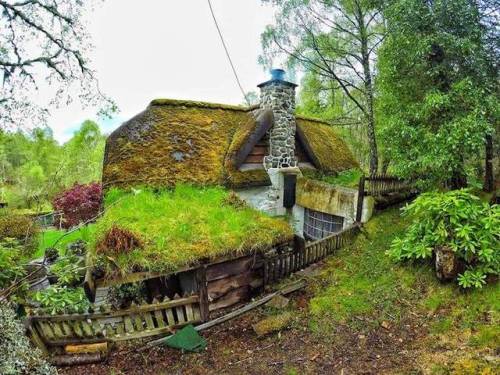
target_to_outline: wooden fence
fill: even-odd
[[[106,342],[117,342],[125,340],[140,339],[163,334],[184,325],[205,322],[210,318],[210,312],[226,304],[210,302],[210,297],[215,298],[218,293],[226,292],[225,288],[236,287],[227,293],[229,301],[241,301],[239,294],[249,288],[244,282],[260,281],[258,285],[263,286],[280,280],[332,254],[353,237],[359,230],[359,226],[356,224],[335,234],[307,244],[302,240],[295,243],[292,250],[268,256],[259,253],[260,260],[256,260],[252,255],[209,265],[203,265],[186,272],[195,272],[197,288],[194,295],[182,298],[177,296],[172,300],[166,299],[161,302],[155,300],[152,304],[136,305],[126,309],[113,311],[105,305],[95,307],[98,311],[81,314],[41,315],[33,314],[28,316],[27,323],[28,333],[34,343],[47,354],[61,353],[66,345]],[[236,273],[232,278],[226,275]]]
[[[356,222],[360,222],[362,217],[363,201],[365,196],[382,197],[394,193],[409,193],[415,190],[415,185],[413,181],[409,180],[404,180],[396,177],[383,174],[373,174],[369,176],[362,176],[359,181],[358,190],[358,196],[356,218]]]
[[[72,344],[85,344],[101,342],[115,342],[125,340],[145,338],[170,332],[172,328],[177,328],[185,325],[198,323],[202,321],[198,296],[194,295],[186,298],[165,299],[161,302],[155,301],[151,304],[134,305],[127,309],[112,311],[109,307],[101,306],[100,311],[86,314],[38,315],[30,315],[27,320],[28,332],[33,342],[47,354],[57,348]]]
[[[359,230],[359,225],[354,225],[339,232],[319,240],[308,243],[304,246],[300,247],[295,247],[293,251],[266,257],[264,261],[264,285],[277,281],[287,276],[323,259],[341,247],[351,239]]]

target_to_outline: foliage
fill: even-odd
[[[27,375],[56,375],[57,371],[43,360],[43,356],[40,350],[31,346],[29,340],[25,334],[25,330],[21,321],[16,318],[13,307],[6,303],[0,303],[0,338],[0,373],[4,375],[18,375],[22,374]]]
[[[484,42],[485,33],[480,21],[481,17],[475,2],[465,0],[421,2],[410,0],[390,1],[384,12],[388,25],[388,35],[379,52],[379,75],[377,81],[380,97],[378,101],[381,118],[381,135],[395,172],[402,177],[419,176],[426,179],[429,185],[453,179],[452,187],[463,187],[467,160],[478,160],[484,145],[485,136],[493,131],[493,124],[497,123],[500,114],[497,90],[498,72],[492,66],[496,63],[489,58]]]
[[[333,185],[348,187],[354,188],[358,186],[359,180],[363,174],[362,170],[356,169],[350,169],[345,171],[341,172],[334,176],[325,175],[323,176],[318,176],[317,178],[322,181],[329,183]]]
[[[6,238],[0,242],[0,290],[10,285],[12,281],[19,279],[26,274],[24,267],[21,265],[22,255],[24,251],[23,247],[18,240]]]
[[[145,299],[146,301],[147,291],[146,286],[144,282],[140,282],[134,283],[123,284],[116,286],[111,287],[108,293],[107,298],[107,302],[111,304],[115,309],[119,309],[128,308],[132,302],[139,304],[144,303]]]
[[[100,106],[104,113],[113,110],[115,106],[99,89],[95,73],[92,69],[88,57],[91,47],[85,21],[87,10],[92,9],[96,1],[85,1],[57,0],[51,1],[42,0],[20,2],[0,1],[0,27],[3,31],[0,35],[0,78],[2,82],[0,89],[0,128],[13,127],[28,123],[37,124],[42,123],[47,119],[49,107],[70,103],[76,97],[86,106]],[[45,89],[46,100],[34,99],[34,94],[42,84]]]
[[[24,215],[19,215],[7,213],[0,217],[0,239],[9,238],[13,238],[23,242],[24,248],[24,252],[26,253],[31,251],[33,246],[36,242],[36,238],[40,229],[31,217]]]
[[[264,54],[261,58],[261,63],[271,65],[277,57],[284,57],[291,68],[300,67],[305,73],[305,91],[312,87],[312,96],[300,94],[302,99],[306,99],[303,103],[303,109],[318,112],[324,107],[329,108],[337,118],[329,118],[334,122],[361,122],[365,127],[369,148],[369,163],[371,172],[377,172],[378,156],[375,131],[374,94],[374,64],[377,48],[383,39],[384,31],[383,21],[375,1],[326,1],[304,0],[295,1],[277,0],[262,0],[275,6],[277,10],[274,24],[266,28],[261,37]]]
[[[49,288],[38,291],[33,294],[33,300],[39,303],[41,307],[48,310],[50,314],[63,313],[84,313],[90,305],[90,303],[86,297],[83,288],[71,288],[55,284],[49,287]]]
[[[253,209],[246,207],[236,208],[231,205],[223,204],[229,193],[221,188],[198,188],[186,185],[179,185],[173,190],[154,191],[149,189],[140,190],[124,195],[113,189],[105,196],[105,213],[95,224],[95,234],[92,238],[89,251],[93,256],[95,264],[105,268],[109,276],[142,270],[161,271],[173,271],[178,268],[195,262],[201,259],[211,259],[230,253],[240,253],[263,249],[272,245],[292,238],[293,234],[289,225],[281,219],[269,217]],[[143,241],[143,248],[117,254],[112,250],[96,252],[96,247],[114,226],[130,231]]]
[[[423,259],[432,257],[433,249],[437,246],[449,246],[459,259],[465,261],[468,269],[458,277],[459,285],[465,288],[474,287],[482,287],[488,274],[498,275],[500,271],[500,231],[500,205],[490,206],[465,190],[458,190],[445,193],[424,193],[404,209],[404,214],[414,220],[404,235],[394,240],[389,253],[395,260]]]
[[[8,203],[9,207],[19,209],[29,208],[36,212],[51,209],[49,202],[60,191],[77,183],[85,184],[101,179],[102,163],[105,141],[105,136],[101,133],[97,124],[91,121],[85,121],[68,142],[63,145],[58,144],[49,128],[37,128],[30,132],[0,132],[0,200]]]
[[[63,192],[54,198],[53,205],[55,210],[62,212],[62,227],[69,228],[88,221],[96,217],[100,209],[102,201],[102,188],[100,183],[91,183],[86,185],[76,184],[68,190]]]
[[[390,332],[396,334],[406,324],[416,324],[419,333],[425,333],[422,325],[430,325],[429,349],[441,344],[439,338],[444,337],[448,349],[450,339],[457,337],[459,350],[452,353],[467,353],[479,346],[496,350],[498,345],[500,314],[500,283],[491,283],[480,289],[471,289],[465,293],[453,283],[443,284],[438,281],[428,263],[418,263],[412,268],[392,262],[386,252],[394,238],[404,236],[411,222],[409,216],[401,217],[398,208],[392,208],[377,214],[364,226],[364,231],[355,238],[354,242],[345,246],[333,257],[328,258],[320,275],[314,278],[310,285],[314,295],[309,302],[308,318],[313,331],[320,340],[344,340],[343,333],[350,332],[345,338],[356,337],[362,332],[366,337],[380,336],[380,323],[386,320],[391,326]],[[465,332],[469,333],[464,340],[461,336]],[[442,356],[437,359],[442,362]]]
[[[83,277],[84,262],[82,258],[72,254],[68,254],[59,258],[50,268],[50,273],[57,277],[57,284],[63,286],[75,286],[79,284]]]

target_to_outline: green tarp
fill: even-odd
[[[198,352],[202,351],[206,348],[207,344],[206,340],[201,336],[198,333],[194,328],[193,325],[187,325],[173,335],[166,338],[164,344],[170,347],[183,350],[183,351]]]

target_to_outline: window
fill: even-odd
[[[306,239],[311,240],[317,240],[325,237],[331,234],[336,233],[342,230],[344,221],[343,217],[338,216],[320,212],[305,208],[304,215],[304,235]]]

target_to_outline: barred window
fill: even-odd
[[[321,239],[331,234],[336,233],[342,230],[344,221],[343,217],[338,216],[320,212],[305,208],[304,215],[304,235],[306,239],[311,240],[316,240]]]

